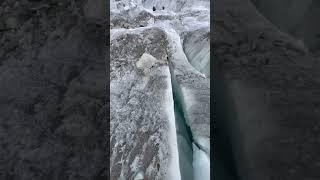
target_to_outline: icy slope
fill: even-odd
[[[198,147],[202,151],[198,153],[203,153],[210,157],[210,89],[210,83],[209,79],[199,72],[194,69],[188,62],[187,58],[183,51],[179,36],[174,30],[166,30],[169,38],[169,43],[171,48],[169,59],[170,57],[172,79],[174,95],[178,101],[181,105],[186,125],[190,128],[193,137],[193,141]],[[208,170],[206,173],[206,177],[210,180],[210,173]],[[197,169],[194,168],[194,175],[198,175],[199,173],[195,171]],[[200,177],[194,176],[194,179],[201,179]],[[198,159],[193,159],[193,161],[198,161]],[[193,148],[195,153],[197,149]],[[193,157],[199,157],[198,155]]]

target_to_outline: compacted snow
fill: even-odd
[[[210,1],[206,0],[116,0],[111,0],[111,7],[111,98],[111,175],[111,179],[141,179],[188,180],[196,179],[203,180],[210,179],[210,99],[209,36],[209,7]]]

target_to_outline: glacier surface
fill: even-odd
[[[210,179],[210,84],[209,80],[210,76],[209,15],[210,0],[176,0],[172,1],[154,0],[111,0],[111,19],[110,23],[111,31],[110,41],[111,53],[110,75],[111,133],[111,166],[110,171],[111,179],[156,179],[175,180]]]

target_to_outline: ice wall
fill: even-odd
[[[188,33],[185,37],[183,44],[184,51],[191,65],[197,69],[197,70],[206,75],[206,77],[210,77],[210,33],[208,28],[203,28],[198,30]]]

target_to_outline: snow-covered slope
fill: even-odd
[[[110,99],[111,109],[111,179],[153,179],[176,180],[199,179],[203,180],[210,179],[209,165],[210,149],[209,145],[210,139],[210,107],[209,58],[210,49],[209,44],[209,0],[176,0],[172,1],[154,0],[111,0],[111,7],[111,95]]]

